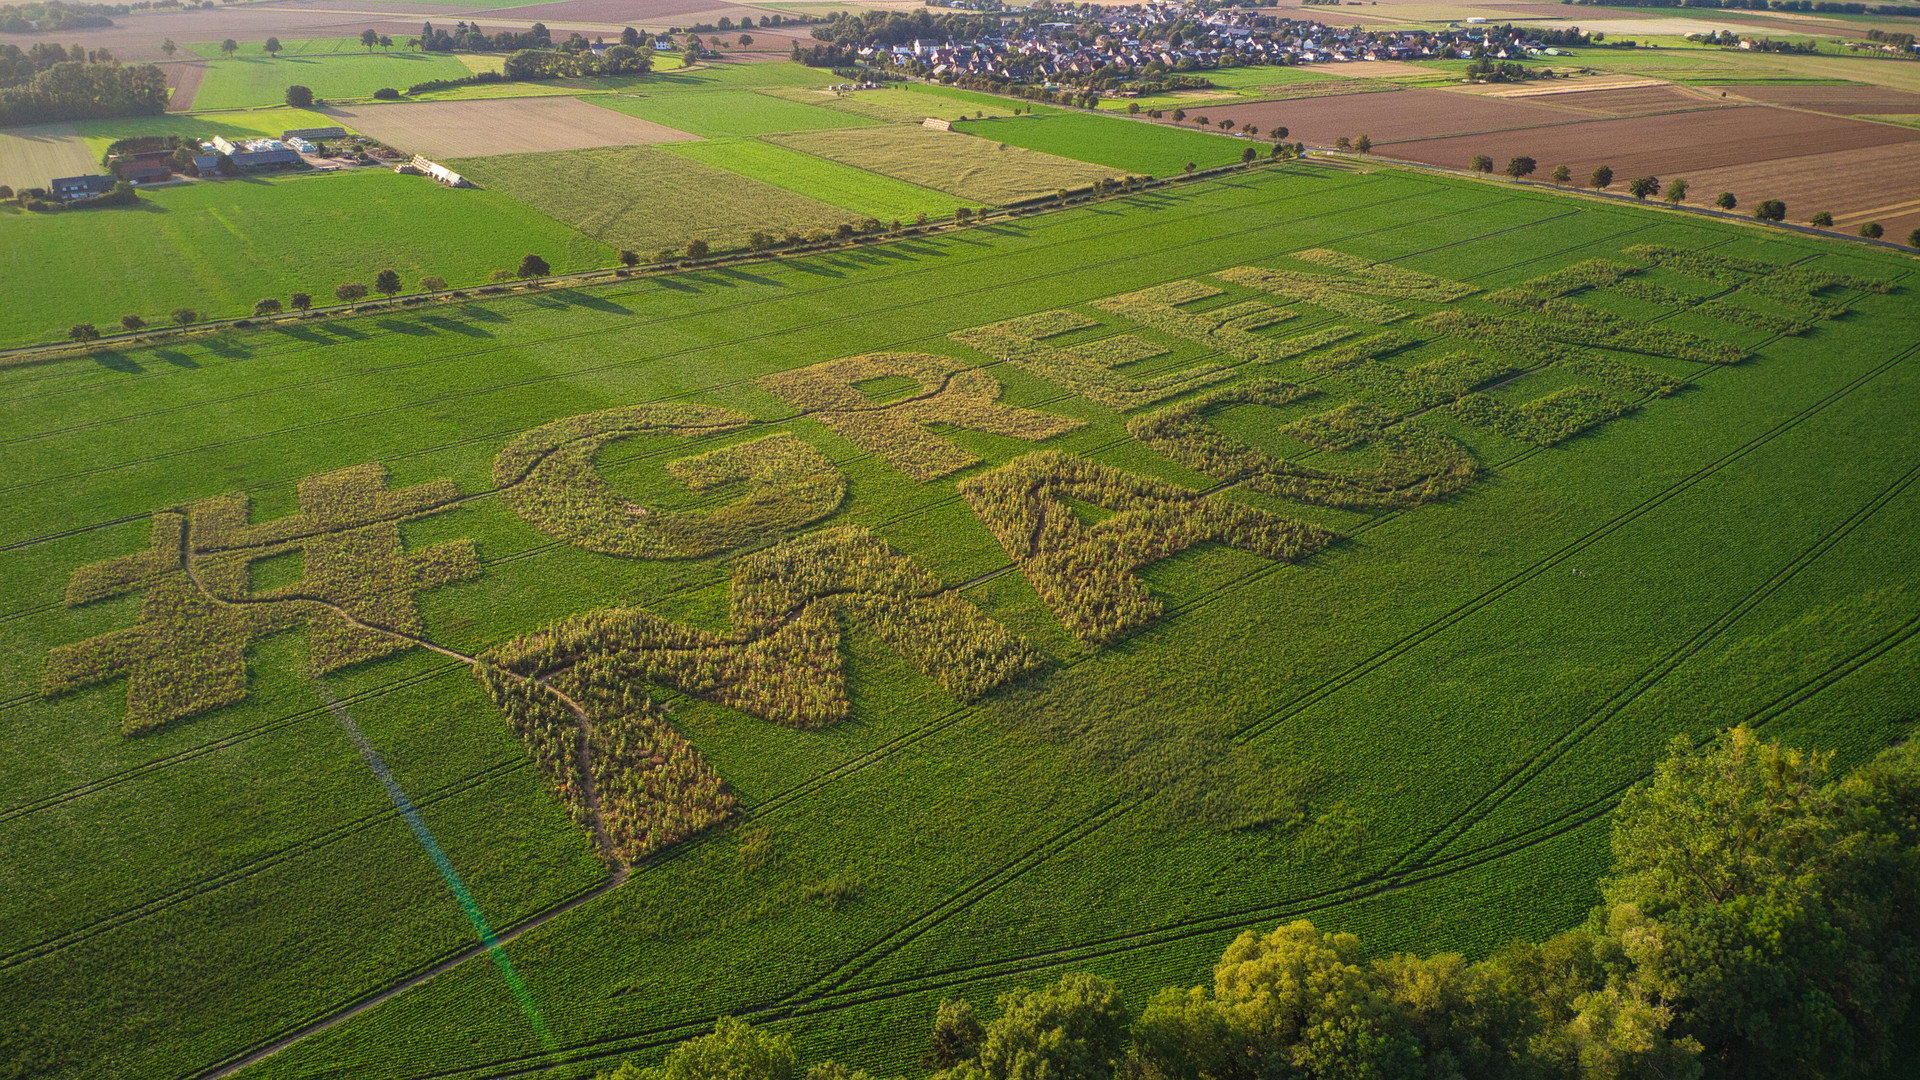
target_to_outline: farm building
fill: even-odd
[[[471,186],[460,174],[421,155],[415,155],[410,163],[412,168],[446,186],[456,188]]]
[[[298,152],[276,139],[255,139],[235,142],[222,136],[215,136],[210,144],[212,149],[231,158],[235,167],[242,169],[254,169],[287,165],[298,165],[303,162]]]
[[[116,166],[119,177],[135,185],[162,183],[172,180],[173,174],[170,163],[150,162],[121,163]]]
[[[337,126],[285,130],[282,134],[281,139],[290,143],[298,139],[315,140],[333,138],[344,138],[347,134],[344,128]]]
[[[114,177],[102,175],[87,175],[53,179],[50,183],[49,188],[54,197],[64,200],[104,194],[111,191],[116,181]]]

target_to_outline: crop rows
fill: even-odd
[[[975,350],[1002,359],[1026,371],[1053,382],[1089,400],[1123,412],[1229,378],[1231,371],[1218,365],[1207,364],[1141,379],[1114,370],[1117,366],[1165,355],[1167,350],[1128,333],[1077,345],[1048,345],[1046,339],[1098,326],[1094,320],[1068,310],[1055,310],[951,333],[951,339]]]

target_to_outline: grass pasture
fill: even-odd
[[[416,648],[313,679],[301,626],[252,639],[244,700],[124,737],[125,680],[43,696],[49,652],[141,623],[132,597],[64,606],[75,570],[147,549],[156,511],[245,491],[257,526],[293,516],[302,479],[377,461],[394,491],[445,480],[457,496],[394,527],[409,553],[470,539],[479,574],[415,595],[423,640],[471,656],[572,616],[633,605],[694,633],[729,630],[730,582],[765,552],[629,559],[563,543],[516,514],[497,457],[551,422],[633,405],[737,410],[737,428],[610,438],[588,462],[620,497],[675,510],[721,505],[744,486],[687,490],[693,463],[785,433],[845,482],[840,506],[793,536],[864,527],[943,586],[957,616],[992,618],[1045,661],[1032,677],[977,696],[953,691],[855,617],[835,644],[850,715],[819,729],[786,728],[699,690],[661,691],[669,722],[740,800],[736,817],[638,866],[624,883],[244,1072],[265,1079],[586,1076],[737,1015],[793,1034],[804,1065],[829,1057],[888,1075],[915,1068],[935,1006],[1085,969],[1115,979],[1136,1009],[1160,986],[1200,981],[1234,935],[1303,916],[1381,949],[1487,951],[1581,921],[1608,853],[1604,813],[1672,739],[1741,720],[1851,764],[1913,731],[1920,659],[1920,454],[1909,435],[1920,331],[1912,260],[1818,237],[1389,169],[1360,173],[1296,163],[895,244],[281,328],[0,371],[9,513],[0,523],[0,726],[0,1001],[0,1040],[59,1079],[191,1076],[451,955],[496,931],[604,882],[588,841],[461,662]],[[1210,541],[1132,572],[1160,608],[1112,644],[1076,637],[1042,588],[1046,567],[1017,561],[968,493],[1038,450],[1196,495],[1218,481],[1140,433],[1161,403],[1118,409],[1081,393],[1213,367],[1209,394],[1272,378],[1318,391],[1277,405],[1241,402],[1204,415],[1225,436],[1339,472],[1379,467],[1379,455],[1308,447],[1311,419],[1350,401],[1390,410],[1468,453],[1478,473],[1446,497],[1403,504],[1298,500],[1246,482],[1198,502],[1336,530],[1342,538],[1293,563]],[[1448,317],[1527,318],[1489,296],[1597,258],[1645,269],[1567,296],[1590,317],[1533,331],[1618,330],[1574,367],[1450,331]],[[801,401],[799,369],[886,352],[917,353],[948,389],[908,403],[883,360],[845,367],[857,412],[921,418],[920,434],[977,463],[922,481],[895,463],[901,435]],[[1424,371],[1471,347],[1528,367],[1474,409],[1407,404]],[[1510,420],[1532,400],[1592,379],[1610,387],[1621,415],[1547,444]],[[603,199],[643,168],[705,176],[686,148],[555,153]],[[410,829],[371,763],[374,754],[421,819]],[[1367,294],[1297,278],[1369,274]],[[1034,442],[994,404],[1048,420]],[[689,221],[717,212],[677,190],[671,210]],[[979,351],[961,340],[988,326],[1013,344]],[[1398,352],[1365,352],[1383,326],[1408,339]],[[474,162],[536,176],[529,155]],[[983,389],[965,411],[911,412]],[[1353,338],[1287,351],[1343,325]],[[1783,312],[1804,310],[1804,331],[1779,334]],[[1701,259],[1739,282],[1692,277]]]
[[[176,308],[188,307],[220,318],[244,315],[258,299],[303,291],[329,300],[334,286],[346,281],[370,283],[376,271],[391,266],[409,286],[428,273],[462,285],[483,281],[493,269],[512,268],[526,252],[542,253],[558,272],[612,264],[612,251],[495,191],[446,189],[422,178],[372,170],[357,173],[198,183],[143,192],[141,206],[61,215],[11,213],[0,218],[13,254],[0,267],[0,282],[11,299],[0,316],[0,341],[8,344],[64,338],[67,325],[85,321],[108,327],[130,312],[160,323]],[[126,256],[126,252],[165,252],[162,264]],[[484,242],[475,244],[475,222],[485,221]],[[72,286],[80,276],[95,284],[84,290]]]
[[[935,131],[920,127],[891,125],[838,131],[823,131],[771,136],[768,141],[829,160],[959,196],[971,202],[999,205],[1053,194],[1056,190],[1085,186],[1100,178],[1116,175],[1114,169],[954,132]]]
[[[472,74],[468,66],[452,54],[398,51],[314,53],[288,52],[277,57],[239,54],[222,58],[216,46],[210,59],[192,103],[196,110],[205,111],[277,105],[285,102],[286,87],[297,84],[308,86],[318,98],[329,100],[369,99],[376,89],[391,88],[404,91],[408,86],[434,79],[456,79]]]
[[[826,228],[867,216],[782,188],[704,164],[699,159],[645,146],[507,155],[451,161],[451,165],[483,186],[526,204],[604,244],[651,254],[664,247],[679,247],[695,237],[716,245],[740,245],[753,230],[779,233]]]
[[[0,130],[0,183],[15,189],[46,186],[52,178],[95,173],[101,169],[98,157],[78,135],[74,124],[62,123]]]
[[[884,221],[913,221],[921,212],[936,220],[950,217],[960,201],[951,194],[871,172],[759,139],[725,139],[669,144],[668,151],[709,166]]]
[[[1167,176],[1179,173],[1189,161],[1204,169],[1237,161],[1249,145],[1264,153],[1267,144],[1146,121],[1121,122],[1082,113],[1057,112],[991,121],[971,122],[957,129],[986,140],[1145,175]]]

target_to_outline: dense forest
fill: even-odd
[[[131,8],[123,4],[64,3],[59,0],[13,5],[0,5],[0,32],[12,33],[47,32],[109,26],[113,25],[112,15],[126,15]]]
[[[924,1057],[887,1070],[951,1080],[1797,1080],[1890,1075],[1920,953],[1920,748],[1899,745],[1844,777],[1830,776],[1830,757],[1767,742],[1739,727],[1701,748],[1679,738],[1651,780],[1629,793],[1614,813],[1611,870],[1599,885],[1603,900],[1583,925],[1543,942],[1516,941],[1481,962],[1450,953],[1369,958],[1360,940],[1298,921],[1261,933],[1246,931],[1226,949],[1208,985],[1166,988],[1135,1010],[1098,976],[1070,973],[1050,985],[1001,994],[990,1021],[958,999],[939,1006]],[[872,1080],[832,1061],[803,1070],[792,1039],[724,1018],[713,1033],[680,1045],[657,1067],[624,1064],[601,1080]]]
[[[165,110],[169,94],[163,72],[153,64],[123,66],[106,58],[105,63],[61,58],[41,68],[36,60],[11,45],[0,46],[0,126],[115,116],[159,114]]]

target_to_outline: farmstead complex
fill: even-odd
[[[431,12],[385,0],[268,2],[203,8],[18,5],[0,23],[18,70],[0,104],[37,113],[0,128],[4,534],[0,536],[0,1064],[16,1077],[733,1080],[1594,1080],[1912,1077],[1920,906],[1920,562],[1919,206],[1905,180],[1920,92],[1905,12],[1477,5],[776,7],[600,0]],[[78,112],[49,73],[111,82],[148,63],[169,90],[161,104]]]

